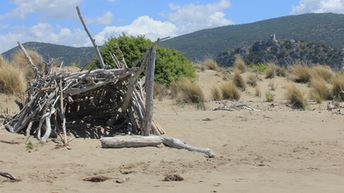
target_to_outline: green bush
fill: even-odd
[[[190,61],[181,53],[179,51],[167,48],[163,48],[158,46],[157,49],[156,61],[155,74],[155,81],[167,85],[181,77],[195,78],[195,71]],[[133,36],[121,35],[121,36],[114,38],[109,39],[100,50],[102,55],[104,59],[105,64],[109,65],[111,68],[115,68],[115,65],[111,56],[110,53],[115,54],[120,61],[124,58],[130,68],[138,59],[140,59],[148,48],[153,45],[153,42],[147,39],[143,36]],[[95,60],[88,65],[87,65],[86,69],[94,68],[94,66],[99,66],[99,61]]]

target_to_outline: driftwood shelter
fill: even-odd
[[[20,112],[5,122],[4,126],[10,132],[26,134],[28,136],[34,135],[44,143],[50,138],[60,139],[62,143],[68,145],[68,133],[76,137],[101,138],[102,147],[130,147],[155,146],[163,143],[167,146],[205,153],[210,157],[215,156],[209,148],[197,148],[186,144],[180,140],[173,138],[160,136],[166,132],[153,118],[153,92],[156,46],[157,42],[145,52],[144,56],[133,64],[129,68],[124,59],[120,61],[116,56],[112,54],[113,61],[117,69],[107,69],[107,65],[103,62],[102,57],[82,18],[79,8],[77,6],[77,12],[86,32],[95,48],[102,68],[94,70],[69,73],[53,70],[51,65],[47,63],[44,72],[40,72],[27,53],[24,47],[18,42],[19,46],[26,56],[35,74],[35,79],[28,88],[26,100],[21,106]]]

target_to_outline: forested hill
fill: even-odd
[[[204,30],[176,37],[162,42],[161,45],[179,50],[186,54],[189,58],[194,60],[201,59],[205,57],[214,57],[225,50],[251,46],[254,42],[266,39],[268,37],[272,34],[276,34],[277,38],[283,40],[283,39],[287,40],[292,39],[297,40],[310,41],[330,46],[341,49],[344,48],[344,14],[321,13],[323,14],[308,14],[287,16],[273,19],[266,20],[248,24],[238,25],[232,25]]]

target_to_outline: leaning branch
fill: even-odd
[[[24,46],[18,41],[17,43],[20,48],[23,52],[25,56],[29,62],[35,74],[36,78],[36,79],[40,79],[40,76],[38,68],[33,62],[30,56],[27,52]]]
[[[76,6],[77,13],[82,24],[84,28],[84,29],[89,37],[93,45],[96,50],[100,63],[102,68],[105,68],[105,64],[103,59],[100,53],[98,46],[96,44],[95,39],[93,39],[89,31],[88,30],[86,25],[81,14],[80,10],[78,6]]]

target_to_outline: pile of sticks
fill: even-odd
[[[144,135],[154,134],[157,135],[164,134],[164,130],[155,122],[152,119],[152,100],[147,102],[143,86],[143,81],[139,76],[145,71],[151,71],[155,61],[155,46],[147,50],[143,58],[136,62],[138,67],[128,68],[124,60],[121,62],[116,59],[114,61],[119,68],[115,69],[99,69],[91,71],[85,71],[73,73],[55,72],[51,69],[51,65],[46,65],[45,72],[40,72],[27,53],[24,47],[18,42],[19,45],[31,64],[36,76],[36,78],[30,86],[27,92],[28,96],[19,113],[5,123],[5,128],[11,132],[20,133],[33,134],[39,139],[44,142],[50,137],[55,137],[60,136],[64,143],[67,143],[67,132],[71,133],[78,137],[83,137],[100,138],[104,136],[110,136],[120,133],[128,133]],[[149,83],[146,79],[146,90],[153,86],[151,79]]]

